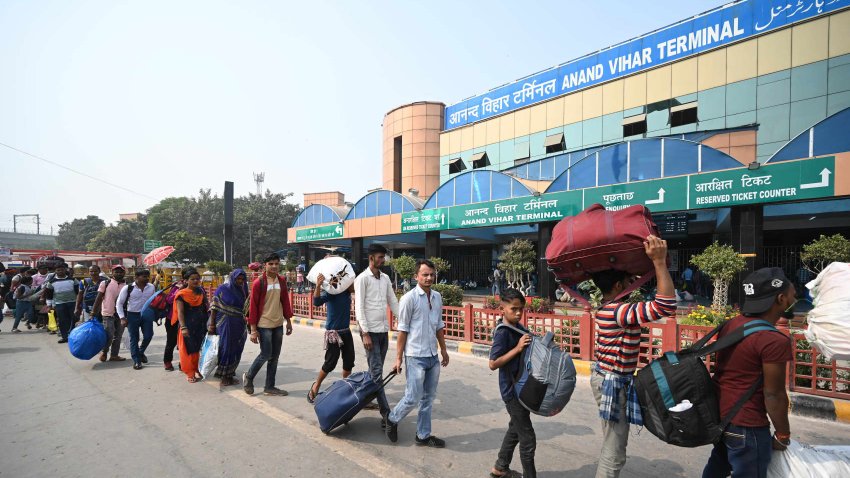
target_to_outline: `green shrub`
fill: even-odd
[[[234,266],[223,261],[212,260],[205,263],[205,267],[214,273],[219,276],[225,276],[229,274],[234,268]]]
[[[526,303],[526,310],[536,313],[552,313],[554,310],[554,305],[552,301],[548,299],[544,298],[535,297]]]
[[[488,296],[484,298],[483,308],[487,310],[498,310],[500,307],[500,301],[494,296]]]
[[[443,305],[448,306],[456,306],[458,307],[463,305],[463,289],[459,286],[448,284],[432,284],[432,289],[440,293],[442,297]]]

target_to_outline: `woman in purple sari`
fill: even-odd
[[[246,323],[243,313],[243,308],[248,296],[248,291],[246,275],[243,269],[239,268],[230,273],[229,280],[217,288],[213,298],[211,310],[211,318],[214,322],[216,332],[219,336],[219,347],[218,366],[215,376],[221,378],[221,385],[225,386],[238,384],[235,374],[241,358],[247,335]]]

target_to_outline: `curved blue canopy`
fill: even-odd
[[[377,190],[368,193],[359,200],[351,209],[345,217],[345,220],[354,219],[358,219],[413,211],[422,206],[421,199],[409,197],[394,191],[388,190]]]
[[[649,138],[615,144],[598,150],[575,162],[552,182],[545,192],[555,192],[673,176],[740,167],[741,163],[725,153],[705,145],[687,140],[667,138]]]
[[[345,210],[338,208],[333,208],[329,206],[321,204],[311,204],[302,210],[294,220],[291,227],[298,227],[335,222],[342,221],[341,212]]]
[[[483,170],[473,170],[458,175],[442,184],[431,196],[423,207],[425,209],[474,203],[517,197],[528,196],[532,194],[531,190],[515,178],[497,171]]]
[[[764,163],[776,162],[821,156],[850,151],[850,108],[846,108],[822,120],[798,135],[787,143]]]

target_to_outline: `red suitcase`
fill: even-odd
[[[590,278],[590,274],[609,269],[621,270],[634,275],[644,275],[654,270],[652,262],[645,253],[644,241],[648,235],[659,236],[658,228],[652,220],[650,211],[642,205],[636,205],[617,211],[609,211],[599,204],[594,204],[575,216],[562,219],[553,229],[551,241],[546,249],[546,258],[549,268],[562,284],[573,285]]]

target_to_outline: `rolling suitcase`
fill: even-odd
[[[396,374],[391,373],[382,379],[381,383],[374,383],[370,373],[365,371],[351,374],[348,378],[336,381],[329,387],[317,395],[314,406],[320,428],[323,433],[327,434],[334,429],[347,423],[356,416],[362,408],[376,397],[379,391],[387,385]]]

